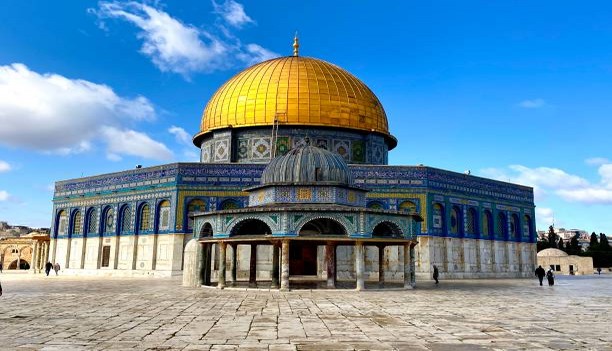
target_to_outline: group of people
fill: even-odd
[[[541,287],[543,284],[543,280],[546,276],[549,286],[553,286],[554,284],[554,273],[551,267],[548,271],[543,270],[545,269],[540,265],[535,271],[535,275],[538,277],[540,285]]]
[[[52,264],[51,262],[47,262],[45,265],[45,272],[48,277],[51,270],[54,270],[55,272],[57,277],[60,267],[59,263]]]

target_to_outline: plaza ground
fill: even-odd
[[[400,350],[526,350],[571,349],[612,350],[612,275],[559,277],[554,287],[539,286],[536,279],[442,281],[438,287],[430,281],[417,281],[417,289],[405,291],[295,290],[288,292],[202,288],[183,288],[178,279],[133,279],[55,276],[46,277],[4,272],[0,277],[5,292],[0,301],[0,350],[71,350],[92,349],[124,350]]]

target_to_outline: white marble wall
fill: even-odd
[[[58,262],[64,270],[65,274],[84,275],[140,276],[168,276],[181,275],[183,266],[183,253],[186,241],[184,234],[165,234],[157,235],[106,237],[102,238],[96,237],[86,239],[80,238],[76,239],[52,239],[51,247],[55,249],[55,257],[51,256],[52,262]],[[109,262],[107,267],[102,267],[102,254],[105,246],[110,247]]]

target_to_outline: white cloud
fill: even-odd
[[[122,159],[120,155],[127,155],[138,156],[151,159],[164,160],[170,160],[173,156],[172,152],[163,144],[152,139],[144,133],[131,130],[122,130],[112,127],[105,127],[101,129],[102,135],[108,144],[107,153],[107,157],[114,161]]]
[[[255,44],[248,44],[246,47],[247,54],[243,53],[238,55],[239,58],[248,65],[251,65],[268,60],[280,56],[276,53],[271,51],[264,48],[259,45]]]
[[[4,190],[0,190],[0,202],[2,201],[6,201],[10,198],[10,194],[8,192]]]
[[[546,106],[546,101],[540,98],[536,98],[538,99],[527,100],[521,101],[518,105],[518,106],[531,109],[540,108]]]
[[[481,170],[482,175],[495,179],[533,187],[536,200],[541,200],[547,194],[549,190],[564,189],[570,189],[588,186],[589,182],[578,176],[569,174],[560,169],[547,167],[530,168],[520,165],[511,165],[506,169],[500,169],[492,168]]]
[[[600,178],[599,182],[593,183],[579,176],[568,173],[560,169],[547,167],[543,167],[531,168],[520,165],[512,165],[505,169],[498,169],[494,168],[482,170],[481,173],[486,176],[496,179],[531,186],[534,188],[534,194],[537,200],[541,200],[544,195],[553,194],[558,196],[562,199],[571,202],[577,202],[585,204],[612,204],[612,162],[599,165],[598,174]]]
[[[193,146],[192,141],[191,135],[184,130],[183,128],[172,125],[168,130],[168,132],[174,135],[177,141],[181,143],[189,146]]]
[[[155,108],[145,97],[128,98],[119,96],[108,86],[79,79],[70,79],[60,75],[51,73],[40,74],[19,63],[5,66],[0,66],[0,144],[36,150],[48,153],[66,154],[84,152],[92,149],[92,142],[99,138],[100,128],[107,126],[119,127],[136,122],[155,119]]]
[[[610,162],[607,158],[599,157],[592,157],[594,158],[589,158],[585,160],[585,163],[592,166],[598,166],[603,164],[610,163]]]
[[[612,190],[600,188],[601,187],[587,187],[580,189],[566,189],[558,190],[557,193],[559,196],[568,201],[574,202],[578,202],[588,204],[612,204]]]
[[[229,68],[241,62],[251,64],[278,55],[256,44],[250,44],[245,47],[225,28],[219,28],[227,39],[222,39],[210,32],[182,22],[157,8],[136,2],[102,1],[99,5],[99,10],[89,10],[96,14],[99,19],[112,18],[122,19],[131,23],[142,30],[137,37],[143,41],[141,52],[150,58],[161,71],[177,73],[188,79],[191,73],[198,72],[210,72]],[[238,27],[253,20],[245,14],[243,6],[231,0],[219,5],[213,2],[216,13],[233,26]]]
[[[100,18],[121,18],[133,24],[142,30],[137,36],[144,41],[140,51],[150,58],[161,71],[168,71],[181,74],[185,76],[194,71],[213,71],[226,65],[223,59],[229,49],[225,44],[208,33],[190,25],[184,24],[167,13],[147,5],[135,2],[100,2],[100,10],[96,12]]]
[[[243,5],[232,0],[225,1],[223,4],[218,4],[213,0],[212,2],[215,12],[223,18],[226,22],[235,27],[239,28],[248,23],[254,23],[254,21],[245,13]]]
[[[537,223],[542,227],[546,226],[547,227],[552,224],[553,224],[554,220],[554,214],[552,208],[536,207],[535,211],[536,215],[536,223]]]
[[[12,168],[10,164],[8,162],[0,160],[0,173],[7,172],[11,170]]]

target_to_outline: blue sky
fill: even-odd
[[[201,113],[208,99],[222,83],[246,66],[268,58],[291,54],[292,35],[299,30],[302,55],[324,59],[347,69],[371,87],[386,108],[392,134],[400,140],[397,148],[390,153],[390,164],[422,164],[535,186],[538,229],[545,229],[554,220],[557,226],[612,234],[612,118],[612,5],[608,2],[576,2],[407,1],[401,2],[315,1],[300,2],[272,1],[47,2],[11,0],[0,2],[0,118],[0,221],[47,228],[51,220],[53,181],[171,162],[197,160],[197,150],[189,140],[198,131]]]

